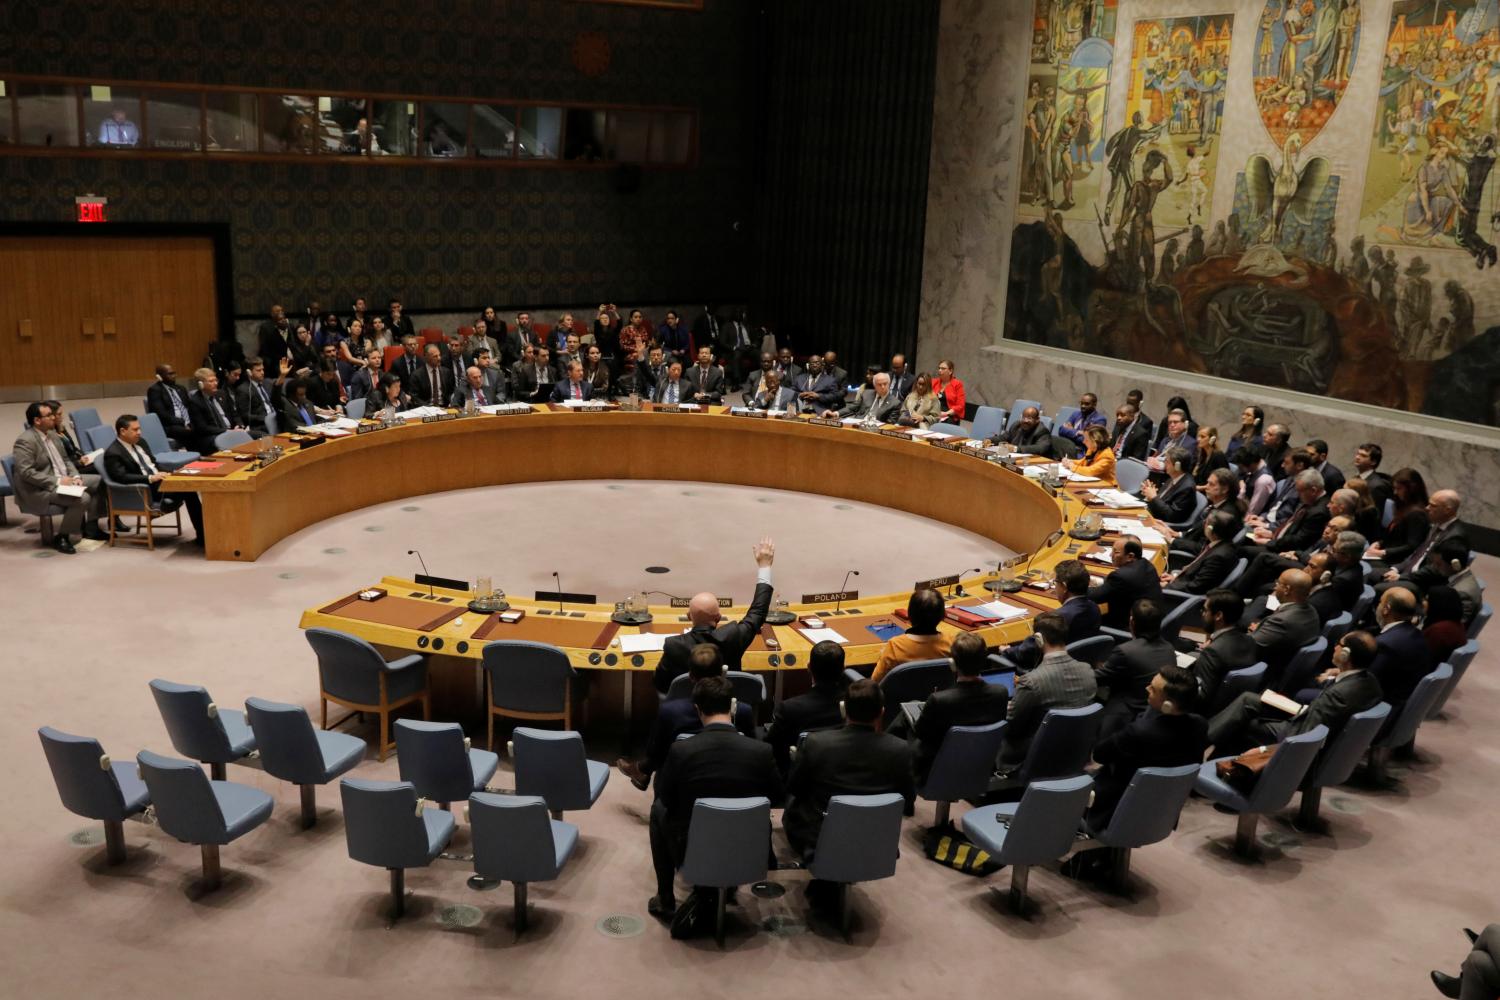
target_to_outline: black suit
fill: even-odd
[[[294,340],[295,329],[289,321],[284,329],[279,327],[272,321],[268,319],[260,324],[257,330],[257,353],[264,363],[267,373],[273,375],[279,372],[279,362],[282,357],[290,357],[291,352],[290,347]]]
[[[1200,553],[1178,573],[1169,586],[1173,589],[1192,594],[1206,594],[1209,590],[1219,586],[1233,570],[1240,556],[1229,541],[1220,541]]]
[[[1379,681],[1386,699],[1392,704],[1394,718],[1410,697],[1419,681],[1431,671],[1430,653],[1421,632],[1410,622],[1401,622],[1382,631],[1377,638],[1377,654],[1368,671]]]
[[[404,337],[410,335],[415,335],[415,328],[410,316],[403,312],[399,319],[389,313],[385,318],[386,329],[390,332],[392,342],[399,345]]]
[[[440,365],[435,369],[425,365],[414,378],[409,389],[412,396],[422,404],[441,407],[445,407],[452,396],[454,389],[452,370],[447,367]],[[437,384],[434,390],[434,379]]]
[[[1385,501],[1394,498],[1393,480],[1390,476],[1377,470],[1373,470],[1362,477],[1368,486],[1376,511],[1383,514]]]
[[[1143,461],[1147,458],[1151,444],[1151,427],[1138,416],[1123,432],[1117,422],[1111,437],[1113,451],[1117,459],[1130,458]]]
[[[908,369],[899,375],[890,372],[890,386],[889,391],[900,401],[904,402],[905,397],[914,386],[915,375],[908,366]]]
[[[355,399],[368,397],[379,388],[381,372],[373,372],[365,366],[354,372],[348,383],[348,394],[350,399]]]
[[[1017,423],[1006,432],[991,439],[997,443],[1002,440],[1011,445],[1019,452],[1024,454],[1053,457],[1052,435],[1040,422],[1028,430],[1023,424]]]
[[[184,447],[189,447],[194,439],[194,430],[190,428],[191,414],[188,393],[177,383],[170,384],[158,380],[147,389],[146,398],[148,411],[157,415],[167,435]],[[180,403],[181,414],[173,404],[173,397]]]
[[[710,365],[706,372],[697,364],[683,372],[683,380],[690,385],[690,401],[706,405],[716,405],[722,402],[726,383],[724,370],[716,365]],[[704,399],[696,398],[698,394],[705,395]]]
[[[425,362],[420,355],[408,355],[403,352],[400,356],[395,358],[390,365],[389,371],[395,374],[401,379],[404,392],[412,393],[414,382],[426,367]]]
[[[918,779],[925,780],[948,732],[954,726],[982,726],[1005,720],[1010,695],[1004,686],[977,679],[969,680],[960,678],[952,687],[932,693],[927,699],[913,731],[916,741],[915,768]]]
[[[1221,683],[1229,672],[1249,667],[1259,661],[1260,651],[1249,632],[1237,626],[1224,629],[1209,638],[1190,668],[1198,680],[1201,705],[1206,712],[1214,704]]]
[[[1067,642],[1072,643],[1098,634],[1102,618],[1098,606],[1085,595],[1078,595],[1067,600],[1055,610],[1064,618],[1067,628]],[[1042,657],[1041,645],[1034,634],[1001,649],[1002,655],[1016,665],[1018,673],[1024,673],[1038,664]]]
[[[1330,462],[1326,462],[1318,470],[1323,477],[1325,494],[1330,495],[1345,486],[1346,479],[1341,470]]]
[[[1288,663],[1301,647],[1317,639],[1321,628],[1316,611],[1304,602],[1283,604],[1273,613],[1260,621],[1251,634],[1258,650],[1257,660],[1267,662],[1266,686],[1280,690],[1282,675]]]
[[[305,399],[300,407],[293,402],[291,398],[284,395],[280,401],[280,411],[278,417],[280,431],[287,432],[296,430],[301,427],[321,422],[310,399]]]
[[[1322,533],[1330,518],[1327,492],[1311,504],[1300,504],[1292,514],[1284,529],[1279,528],[1275,535],[1263,547],[1270,552],[1293,552],[1311,548],[1320,542]]]
[[[212,399],[199,388],[188,395],[188,406],[192,422],[190,447],[202,454],[209,454],[217,450],[215,439],[217,435],[231,429],[231,420],[221,400]],[[213,402],[220,403],[217,409],[213,406]]]
[[[765,622],[774,590],[770,584],[758,583],[751,603],[744,618],[736,622],[725,622],[712,629],[695,627],[686,633],[669,637],[665,642],[663,652],[654,676],[656,688],[664,694],[677,676],[688,673],[692,649],[702,643],[711,643],[720,649],[727,670],[740,670],[743,653],[759,633]]]
[[[1106,828],[1119,802],[1138,769],[1144,767],[1177,767],[1201,762],[1208,743],[1208,721],[1198,714],[1168,715],[1148,708],[1122,728],[1095,745],[1092,757],[1102,767],[1094,774],[1094,798],[1084,818],[1088,829],[1097,832]]]
[[[1169,482],[1159,490],[1155,498],[1147,502],[1149,514],[1163,521],[1174,524],[1186,522],[1196,508],[1196,487],[1191,475],[1185,474]]]
[[[648,775],[653,774],[660,769],[678,736],[685,734],[695,734],[703,729],[700,715],[690,698],[677,698],[664,701],[659,706],[648,737],[645,759],[641,763],[641,770]],[[753,737],[755,725],[753,711],[748,704],[737,705],[734,722],[736,730],[745,735]]]
[[[1244,509],[1239,498],[1232,496],[1216,504],[1211,504],[1205,509],[1203,518],[1171,542],[1169,546],[1170,550],[1191,554],[1196,554],[1202,551],[1207,541],[1204,525],[1208,517],[1216,512],[1223,511],[1227,512],[1235,518],[1234,529],[1225,531],[1225,538],[1229,539],[1237,535],[1243,525]]]
[[[1097,687],[1109,689],[1101,717],[1100,736],[1107,737],[1126,725],[1147,707],[1147,687],[1163,666],[1175,665],[1175,649],[1165,640],[1138,637],[1117,645],[1103,664],[1095,670]]]
[[[783,825],[792,848],[803,858],[809,857],[816,846],[824,812],[832,795],[865,795],[895,792],[901,794],[908,805],[915,801],[915,793],[910,746],[904,741],[870,726],[851,724],[837,730],[811,733],[801,748],[787,780],[787,804],[783,816]]]
[[[1325,725],[1328,729],[1325,747],[1334,741],[1352,716],[1373,707],[1381,701],[1383,696],[1379,680],[1368,669],[1342,673],[1330,684],[1320,691],[1316,699],[1294,718],[1289,719],[1280,711],[1262,707],[1259,692],[1245,692],[1211,719],[1209,725],[1209,741],[1214,747],[1215,758],[1236,754],[1251,746],[1273,744],[1289,737],[1305,734],[1318,725]],[[1271,718],[1263,717],[1263,713],[1270,713]]]
[[[833,686],[815,686],[804,694],[785,699],[776,709],[764,738],[771,745],[778,768],[783,775],[790,770],[790,747],[794,746],[802,733],[839,726],[844,722],[838,705],[844,696],[845,686],[841,683]]]
[[[238,410],[253,437],[263,437],[270,433],[265,421],[267,415],[275,415],[280,394],[280,386],[264,380],[258,386],[253,380],[247,379],[236,387],[238,401]],[[266,394],[262,397],[260,389]]]
[[[1158,572],[1151,562],[1143,558],[1136,558],[1128,564],[1115,569],[1098,585],[1091,588],[1088,592],[1089,599],[1098,605],[1108,605],[1102,615],[1102,625],[1123,630],[1128,629],[1130,609],[1137,600],[1144,599],[1160,600],[1161,588]]]
[[[105,470],[112,481],[127,485],[149,486],[152,505],[165,512],[171,512],[182,506],[188,510],[190,520],[199,539],[203,538],[203,528],[201,504],[197,493],[175,493],[163,496],[159,483],[153,484],[149,482],[149,465],[142,464],[149,461],[149,451],[142,442],[139,447],[146,455],[145,459],[131,452],[119,437],[106,448],[102,457]]]
[[[650,814],[650,843],[659,896],[664,902],[673,898],[674,871],[685,855],[689,827],[695,801],[705,797],[767,797],[773,806],[779,805],[784,796],[782,780],[776,769],[770,745],[742,736],[728,723],[713,723],[689,739],[674,743],[655,779],[655,797]]]

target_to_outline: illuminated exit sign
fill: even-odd
[[[75,197],[77,212],[77,221],[81,223],[102,223],[107,221],[106,209],[107,203],[107,198],[91,194]]]

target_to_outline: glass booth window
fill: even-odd
[[[565,158],[571,161],[593,162],[605,159],[606,141],[606,112],[580,109],[568,109],[566,113]]]
[[[312,97],[296,95],[261,95],[261,151],[268,153],[293,153],[312,154],[320,151],[323,133],[316,100]]]
[[[515,109],[509,106],[475,105],[473,109],[473,132],[471,144],[475,156],[483,159],[509,158],[513,157],[516,132],[515,125]]]
[[[257,150],[258,104],[256,96],[251,94],[219,93],[211,92],[206,95],[207,147],[209,151],[244,152]]]
[[[48,147],[77,147],[79,143],[76,88],[70,85],[17,83],[15,87],[18,125],[18,140],[21,144]]]
[[[147,143],[153,150],[202,151],[202,94],[197,92],[179,91],[149,91],[145,94]]]
[[[92,85],[82,89],[84,144],[89,147],[111,149],[133,149],[142,147],[141,116],[141,93],[138,89],[115,87],[104,85]]]
[[[519,115],[518,154],[522,158],[545,159],[558,159],[561,152],[562,128],[562,109],[551,107],[522,108]]]
[[[421,105],[422,113],[422,138],[420,152],[422,156],[444,158],[464,157],[468,155],[469,104],[438,102],[425,102]]]
[[[690,159],[692,150],[692,131],[693,117],[690,113],[672,112],[664,112],[655,114],[652,131],[650,154],[650,163],[686,164]]]
[[[356,136],[357,151],[364,155],[379,155],[412,156],[415,150],[416,106],[414,102],[399,100],[374,100],[368,120],[368,138],[363,134]]]
[[[641,163],[647,160],[652,113],[643,111],[613,111],[609,115],[610,125],[608,158],[615,161]]]

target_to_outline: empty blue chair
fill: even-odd
[[[1472,640],[1477,639],[1493,615],[1493,610],[1490,604],[1484,603],[1474,619],[1468,627],[1468,638]]]
[[[113,428],[109,426],[99,425],[85,430],[80,440],[84,447],[91,451],[106,448],[113,443],[117,436]]]
[[[899,665],[888,672],[879,683],[884,699],[884,725],[888,726],[901,711],[901,703],[909,701],[924,701],[931,693],[954,686],[955,679],[950,658],[909,661]]]
[[[1040,418],[1040,425],[1050,432],[1053,427],[1053,417],[1049,415],[1042,415]]]
[[[916,791],[922,799],[937,802],[933,825],[941,827],[949,822],[951,802],[983,796],[987,792],[1001,746],[1005,721],[1001,720],[987,726],[952,726],[946,733],[925,779]]]
[[[405,869],[427,867],[447,845],[455,830],[455,820],[450,811],[422,809],[415,789],[410,782],[386,782],[344,778],[340,783],[347,847],[350,858],[358,862],[388,869],[394,919],[404,915]]]
[[[1070,777],[1083,773],[1097,739],[1102,716],[1102,704],[1095,704],[1073,709],[1049,709],[1037,730],[1019,767],[1009,771],[997,771],[990,783],[991,792],[1016,795],[1033,783],[1041,780]]]
[[[377,713],[379,721],[378,760],[382,761],[393,744],[388,739],[391,712],[413,702],[421,702],[423,719],[431,717],[425,655],[411,654],[388,662],[371,644],[356,636],[330,629],[309,628],[305,635],[318,660],[321,714],[321,729],[328,730],[328,702],[353,710],[333,725],[339,725],[350,717],[367,711]]]
[[[420,797],[439,803],[445,811],[453,801],[466,801],[475,791],[482,791],[498,767],[498,755],[490,751],[471,749],[459,724],[409,720],[398,720],[395,725],[395,739],[401,780],[411,783]]]
[[[1040,402],[1026,399],[1016,399],[1010,409],[1006,429],[1008,430],[1020,423],[1026,406],[1035,407],[1040,415],[1042,408]]]
[[[942,423],[936,423],[927,429],[934,435],[943,436],[966,437],[966,433],[958,424]]]
[[[368,402],[367,398],[356,398],[348,401],[345,405],[345,415],[349,418],[355,420],[360,420],[364,418]]]
[[[717,890],[715,938],[721,948],[724,943],[724,920],[728,889],[765,879],[770,853],[770,803],[766,797],[731,798],[705,797],[696,800],[691,815],[685,856],[681,871],[683,878],[695,887],[713,888]]]
[[[1172,768],[1144,767],[1137,769],[1104,829],[1097,831],[1084,830],[1092,834],[1093,842],[1111,851],[1112,877],[1118,890],[1123,891],[1127,884],[1132,850],[1165,840],[1176,827],[1181,810],[1192,790],[1199,767],[1197,763]]]
[[[73,735],[45,726],[37,730],[62,804],[72,813],[103,822],[106,839],[106,860],[111,866],[125,861],[123,821],[142,813],[151,802],[148,790],[131,762],[113,762],[96,739]]]
[[[475,793],[469,799],[466,816],[471,828],[475,873],[488,880],[511,881],[514,887],[514,917],[516,934],[523,932],[527,924],[527,888],[530,883],[551,881],[557,878],[576,847],[579,831],[575,825],[550,818],[546,801],[536,796]]]
[[[1322,789],[1347,782],[1392,712],[1390,704],[1381,702],[1372,708],[1351,716],[1338,736],[1318,757],[1301,784],[1301,798],[1297,825],[1309,829],[1318,823]]]
[[[1328,640],[1321,636],[1300,648],[1289,660],[1278,685],[1278,691],[1293,693],[1311,687],[1329,646]]]
[[[163,831],[183,842],[199,845],[201,849],[204,890],[212,890],[219,886],[222,879],[219,848],[239,838],[267,820],[273,809],[273,799],[269,794],[247,785],[220,780],[210,780],[196,763],[167,757],[143,750],[137,756],[140,772],[151,798],[158,824]]]
[[[1453,675],[1438,697],[1426,718],[1431,719],[1439,715],[1472,661],[1477,654],[1479,647],[1477,640],[1471,639],[1449,655],[1448,662],[1453,669]]]
[[[1066,650],[1073,659],[1096,667],[1106,660],[1117,644],[1114,635],[1100,634],[1086,638],[1067,643]]]
[[[1163,588],[1163,599],[1176,602],[1163,617],[1159,630],[1160,637],[1169,642],[1174,642],[1179,638],[1181,630],[1186,624],[1201,622],[1201,607],[1205,599],[1205,595],[1195,595],[1169,588]],[[1101,625],[1100,632],[1119,642],[1129,641],[1132,637],[1129,631]]]
[[[252,441],[253,437],[249,432],[243,429],[231,429],[220,433],[215,437],[214,444],[216,449],[222,451]]]
[[[83,446],[86,440],[85,434],[91,429],[103,426],[103,423],[96,408],[85,407],[71,410],[71,421],[73,428],[75,440]]]
[[[494,750],[494,725],[496,715],[530,721],[561,720],[564,730],[572,730],[574,703],[581,701],[586,693],[585,680],[572,668],[563,650],[548,644],[515,640],[487,642],[482,651],[482,665],[485,672],[488,710],[488,746]]]
[[[554,819],[561,819],[564,811],[590,809],[601,793],[609,778],[610,768],[606,763],[587,759],[581,734],[574,732],[560,732],[519,727],[514,730],[510,751],[514,763],[517,795],[539,797],[545,800]]]
[[[1030,867],[1060,859],[1069,853],[1078,837],[1079,825],[1090,798],[1093,782],[1091,777],[1080,774],[1067,778],[1036,782],[1027,787],[1019,802],[985,806],[967,812],[959,820],[960,829],[971,842],[988,853],[995,862],[1013,867],[1009,901],[1012,911],[1019,913],[1025,910]]]
[[[812,878],[837,884],[839,888],[839,918],[841,933],[849,940],[848,886],[852,883],[872,881],[892,877],[895,873],[899,851],[903,798],[898,792],[869,795],[835,795],[830,798],[812,857],[807,866]]]
[[[1351,611],[1352,620],[1356,625],[1363,621],[1370,607],[1374,604],[1376,593],[1372,585],[1364,584],[1361,593]]]
[[[987,439],[1003,433],[1008,416],[1007,411],[999,407],[981,405],[977,409],[971,425],[970,436],[975,439]]]
[[[139,417],[142,436],[147,448],[152,454],[153,462],[164,472],[172,471],[199,459],[200,453],[188,450],[174,448],[168,438],[159,417],[153,413],[143,410]]]
[[[1214,705],[1209,716],[1222,709],[1241,694],[1248,691],[1262,691],[1268,667],[1265,662],[1257,662],[1251,666],[1227,672],[1223,678],[1215,694]]]
[[[1116,482],[1119,490],[1128,494],[1134,494],[1138,492],[1143,484],[1149,476],[1150,471],[1145,462],[1132,458],[1124,458],[1117,461],[1115,471]]]
[[[1453,676],[1453,667],[1448,663],[1443,663],[1421,679],[1395,719],[1389,722],[1385,732],[1378,735],[1370,751],[1369,761],[1372,777],[1379,783],[1390,782],[1387,766],[1392,749],[1413,744],[1420,724],[1428,715]]]
[[[300,706],[278,703],[252,697],[246,700],[246,719],[256,739],[263,769],[272,776],[299,786],[302,827],[310,829],[316,822],[316,789],[354,768],[363,758],[367,748],[364,741],[350,735],[315,730],[305,709]]]
[[[1353,617],[1351,612],[1346,611],[1339,614],[1324,624],[1321,630],[1321,636],[1328,645],[1336,644],[1352,627]]]
[[[1234,848],[1237,854],[1247,857],[1254,855],[1256,829],[1260,816],[1284,808],[1300,785],[1327,737],[1328,728],[1319,724],[1307,733],[1287,738],[1277,745],[1274,753],[1249,793],[1242,793],[1221,779],[1216,772],[1217,759],[1203,763],[1195,780],[1195,791],[1212,801],[1238,813],[1238,818]]]
[[[1246,571],[1248,564],[1246,559],[1242,558],[1238,560],[1228,576],[1220,583],[1219,587],[1229,588],[1233,588]]]
[[[182,755],[210,765],[211,777],[218,782],[226,779],[226,765],[246,756],[257,747],[254,733],[246,723],[242,712],[232,709],[218,709],[204,687],[154,679],[149,684],[173,747]]]

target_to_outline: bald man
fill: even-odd
[[[767,536],[754,546],[753,553],[758,568],[756,589],[746,616],[738,622],[723,623],[716,595],[706,592],[699,593],[691,599],[687,612],[692,626],[688,632],[668,638],[654,676],[655,687],[665,694],[675,677],[689,672],[692,648],[703,643],[712,643],[720,649],[726,670],[739,670],[744,652],[760,632],[770,608],[773,592],[771,577],[774,549],[773,541]]]
[[[1303,569],[1287,569],[1279,575],[1272,596],[1275,607],[1271,614],[1250,625],[1251,636],[1258,650],[1258,659],[1267,664],[1266,686],[1280,691],[1286,666],[1299,649],[1317,638],[1321,627],[1316,611],[1307,601],[1314,581]]]

